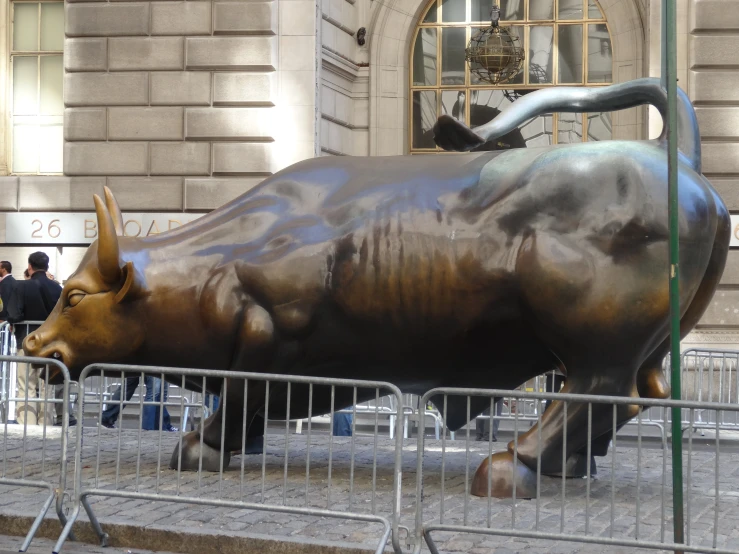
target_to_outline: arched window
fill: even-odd
[[[508,26],[527,54],[522,70],[512,79],[500,85],[491,85],[481,81],[469,69],[465,60],[465,49],[471,37],[481,29],[489,26],[492,0],[433,0],[419,21],[411,53],[410,75],[411,83],[411,152],[426,152],[438,150],[434,145],[432,128],[439,114],[447,114],[473,127],[486,123],[502,112],[523,95],[544,87],[561,85],[574,86],[595,86],[611,84],[613,78],[611,40],[606,20],[596,0],[498,0],[501,11],[501,26]],[[611,113],[563,113],[534,118],[509,134],[484,145],[478,150],[490,150],[611,139]]]

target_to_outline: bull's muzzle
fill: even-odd
[[[37,332],[33,332],[26,337],[23,344],[23,349],[26,355],[32,357],[37,355],[37,350],[43,343],[40,337]]]

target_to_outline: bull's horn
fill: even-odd
[[[105,202],[112,219],[117,236],[123,236],[124,233],[123,228],[123,220],[120,208],[111,190],[106,185],[104,188]]]
[[[102,200],[98,195],[94,195],[94,199],[97,216],[98,226],[98,247],[97,255],[98,261],[98,269],[105,283],[110,284],[118,283],[121,278],[121,268],[119,264],[119,246],[112,218],[108,210]]]

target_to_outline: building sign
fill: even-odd
[[[97,218],[95,213],[15,213],[6,213],[6,244],[63,244],[67,245],[78,244],[89,244],[97,238]],[[123,213],[124,235],[131,237],[143,237],[155,235],[181,226],[200,217],[204,214],[172,213]]]

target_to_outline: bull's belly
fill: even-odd
[[[317,336],[299,346],[294,344],[285,347],[299,353],[292,357],[283,355],[281,364],[273,368],[274,372],[310,376],[386,382],[396,386],[404,393],[421,395],[436,387],[456,387],[512,389],[530,379],[555,367],[555,360],[549,349],[527,330],[523,324],[513,321],[504,324],[481,326],[453,339],[441,340],[432,336],[424,337],[402,336],[377,332],[374,336],[358,335],[345,331],[326,343]],[[292,386],[291,397],[290,418],[307,417],[307,387]],[[327,413],[331,410],[330,387],[314,387],[313,414]],[[275,388],[270,403],[270,414],[276,418],[286,417],[286,397]],[[354,405],[353,388],[336,388],[334,410]],[[375,399],[375,388],[357,388],[357,402]]]

